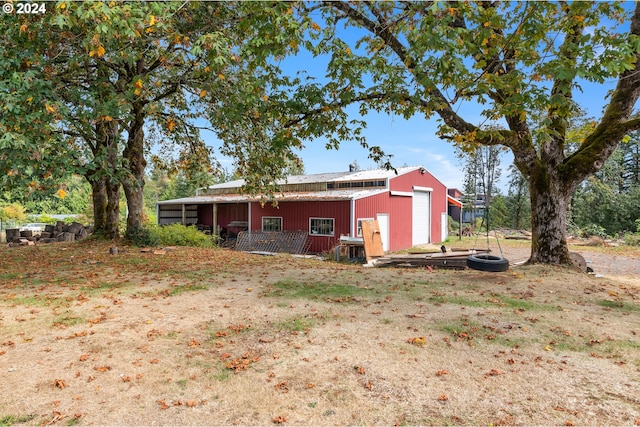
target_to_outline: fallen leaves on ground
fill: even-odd
[[[424,336],[420,336],[422,337],[413,337],[408,339],[408,342],[411,344],[418,346],[423,346],[426,344],[426,340]]]

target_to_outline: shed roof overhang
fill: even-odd
[[[355,200],[365,198],[390,191],[386,189],[378,189],[376,190],[362,190],[358,191],[348,190],[319,191],[315,192],[291,192],[274,195],[273,200],[280,202],[317,201],[324,201]],[[210,204],[239,203],[254,202],[269,202],[273,199],[264,198],[259,195],[233,194],[221,194],[219,195],[205,195],[160,201],[156,203],[160,206],[182,204],[187,205]]]
[[[463,206],[462,202],[458,200],[453,197],[448,195],[447,198],[448,204],[451,205],[457,206],[461,208],[463,207]]]

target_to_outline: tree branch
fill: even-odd
[[[472,132],[478,128],[467,122],[455,112],[446,98],[438,88],[432,83],[426,72],[419,69],[414,58],[410,57],[405,47],[395,35],[385,26],[373,21],[352,7],[349,3],[326,1],[325,4],[329,7],[333,7],[341,11],[349,18],[363,26],[373,34],[382,39],[396,54],[403,63],[406,64],[408,70],[413,74],[417,81],[433,98],[433,103],[428,104],[443,120],[447,125],[455,129],[462,134]]]
[[[592,133],[586,137],[580,148],[565,160],[565,170],[567,175],[573,174],[583,179],[601,168],[606,158],[615,150],[622,139],[628,132],[640,128],[639,118],[628,120],[640,95],[640,51],[635,56],[635,66],[631,69],[624,71],[620,76],[615,90],[600,122]],[[630,24],[629,41],[631,42],[631,36],[640,37],[640,2],[637,2]]]

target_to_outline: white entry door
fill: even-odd
[[[440,241],[445,241],[448,237],[448,214],[444,211],[441,215],[441,234]]]
[[[430,205],[431,207],[430,197],[431,193],[428,191],[421,191],[414,188],[412,200],[412,245],[414,246],[427,243],[430,243],[430,230],[431,224]]]
[[[389,251],[389,214],[377,214],[377,219],[380,231],[383,249],[385,252]]]

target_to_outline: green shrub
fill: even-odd
[[[448,216],[448,229],[450,233],[458,233],[460,228],[460,226],[459,222],[455,221],[451,216]]]
[[[158,226],[145,224],[142,228],[140,228],[132,233],[128,233],[125,237],[137,246],[145,247],[148,246],[160,246],[160,241],[159,236],[156,230]]]
[[[201,232],[195,227],[178,224],[174,224],[163,226],[147,224],[132,235],[127,236],[132,242],[138,246],[166,246],[170,245],[181,246],[210,247],[214,246],[215,242],[214,237],[205,234]]]
[[[56,219],[50,216],[46,215],[42,214],[44,215],[40,215],[36,216],[30,215],[27,217],[27,221],[30,222],[39,223],[43,223],[53,225],[55,225],[57,221]]]
[[[598,236],[599,237],[603,238],[607,238],[610,236],[608,236],[605,228],[599,225],[595,224],[591,224],[583,228],[584,237]]]
[[[629,233],[625,235],[623,240],[626,245],[633,246],[640,246],[640,233]]]

